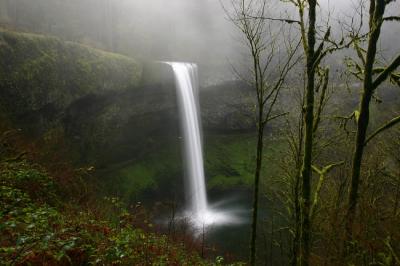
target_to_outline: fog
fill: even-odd
[[[233,79],[230,64],[240,63],[246,55],[241,36],[228,19],[222,7],[221,2],[229,9],[231,0],[165,0],[19,0],[0,0],[0,23],[7,26],[29,31],[54,35],[66,40],[75,41],[102,49],[127,55],[146,61],[161,60],[195,62],[205,67],[202,71],[212,73],[207,76],[211,79]],[[358,1],[340,0],[321,0],[320,5],[320,18],[323,25],[327,20],[335,29],[339,29],[340,25],[339,21],[350,21],[356,14],[354,8],[358,6]],[[276,0],[269,2],[267,12],[273,16],[288,16],[296,18],[296,13],[292,13],[288,6]],[[398,35],[386,34],[389,40],[382,49],[386,51],[391,51],[391,45],[400,41]],[[396,13],[399,5],[392,7],[392,12]]]

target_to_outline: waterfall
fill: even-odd
[[[188,183],[185,191],[186,197],[189,202],[186,217],[189,218],[193,225],[198,228],[204,228],[205,225],[220,223],[227,223],[233,219],[225,213],[213,210],[208,206],[205,180],[202,145],[202,137],[200,115],[200,109],[198,97],[198,72],[197,65],[192,63],[166,62],[172,67],[175,77],[180,115],[181,125],[183,133],[186,178]]]
[[[188,180],[188,190],[186,194],[191,210],[194,214],[198,214],[206,212],[208,208],[207,204],[207,200],[203,162],[202,143],[200,122],[197,80],[197,67],[195,64],[187,63],[170,63],[174,71],[177,89],[178,100],[180,111],[180,115],[183,133],[186,173]]]

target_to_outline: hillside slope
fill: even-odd
[[[96,168],[98,176],[106,182],[108,190],[122,192],[128,199],[134,201],[140,191],[152,197],[169,195],[182,194],[182,166],[179,118],[172,70],[157,62],[147,65],[132,58],[102,51],[78,44],[63,41],[53,37],[4,30],[0,29],[0,115],[2,122],[9,121],[8,126],[21,129],[22,133],[52,151],[61,151],[76,166],[91,165]],[[210,158],[218,157],[229,158],[229,149],[222,149],[227,143],[215,135],[251,133],[254,127],[251,97],[248,86],[237,82],[230,82],[207,88],[200,88],[200,97],[204,135],[205,153]],[[209,184],[215,187],[227,187],[223,184],[250,184],[251,176],[251,159],[250,144],[241,136],[229,140],[229,146],[240,147],[241,157],[210,164],[206,158],[206,170]],[[165,75],[159,75],[157,71],[159,67],[164,68]],[[228,182],[216,182],[215,177]],[[239,93],[242,97],[235,97]]]
[[[53,37],[9,31],[0,29],[0,115],[13,126],[21,128],[26,135],[34,139],[43,138],[50,139],[54,142],[67,142],[67,146],[76,154],[74,162],[96,161],[98,152],[105,149],[104,144],[116,139],[122,124],[126,122],[129,118],[125,116],[123,122],[118,113],[121,108],[116,102],[138,92],[142,76],[142,64],[134,59],[98,50],[75,43],[65,42]]]
[[[38,35],[12,32],[0,29],[0,98],[2,109],[17,118],[25,116],[29,111],[44,112],[48,110],[59,111],[64,109],[76,100],[90,94],[104,94],[108,92],[116,93],[128,88],[137,87],[141,78],[141,65],[134,59],[101,51],[70,42],[63,42],[55,38]]]

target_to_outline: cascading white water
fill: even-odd
[[[199,110],[197,84],[197,67],[195,64],[185,63],[170,63],[173,69],[175,75],[178,97],[180,108],[180,114],[183,132],[183,137],[185,149],[186,167],[186,171],[188,178],[189,193],[187,198],[190,201],[191,211],[196,214],[203,213],[208,209],[204,175],[203,159],[201,137],[201,133],[199,119]]]
[[[183,131],[186,171],[188,182],[188,188],[186,192],[187,199],[189,200],[189,209],[187,215],[195,227],[200,228],[212,224],[229,222],[232,218],[221,212],[214,211],[208,206],[205,181],[202,146],[202,141],[200,121],[200,112],[198,96],[198,76],[197,65],[192,63],[168,62],[171,66],[175,76],[181,120]]]

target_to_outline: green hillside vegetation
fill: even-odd
[[[41,139],[48,143],[52,142],[55,149],[59,149],[62,142],[69,151],[70,159],[76,162],[83,161],[96,161],[96,156],[100,150],[105,150],[106,143],[117,139],[119,125],[116,124],[119,107],[110,103],[114,96],[132,91],[136,91],[141,81],[142,73],[142,64],[134,59],[120,55],[106,52],[75,43],[62,41],[53,37],[26,33],[22,33],[0,29],[0,96],[0,113],[12,125],[21,129],[25,134],[36,139]],[[77,128],[75,122],[82,126]],[[87,104],[90,98],[92,104]]]
[[[60,172],[52,172],[51,167],[63,162],[49,162],[46,166],[36,163],[32,158],[40,158],[41,151],[24,141],[12,130],[1,130],[0,171],[0,257],[3,265],[164,265],[223,265],[223,257],[218,257],[215,262],[200,258],[196,251],[187,249],[183,243],[175,242],[165,235],[158,233],[152,233],[153,224],[147,219],[144,210],[139,206],[129,208],[117,198],[113,197],[97,198],[87,182],[90,178],[92,168],[70,169],[65,168]]]
[[[25,134],[39,139],[51,151],[64,149],[64,156],[79,164],[83,162],[96,166],[103,163],[103,157],[113,160],[133,156],[131,162],[116,162],[111,168],[100,174],[109,191],[118,191],[122,198],[129,201],[148,191],[156,191],[162,188],[171,187],[170,192],[175,190],[173,185],[182,185],[182,163],[180,143],[170,138],[149,136],[156,126],[162,127],[164,110],[150,117],[145,109],[149,107],[139,102],[144,92],[141,82],[143,74],[141,63],[134,59],[51,37],[28,33],[22,33],[0,29],[0,79],[0,112],[11,125],[20,127]],[[227,136],[223,134],[206,134],[204,138],[205,162],[208,187],[219,190],[231,189],[238,185],[247,188],[251,187],[253,176],[253,163],[255,139],[253,135],[246,133]],[[156,99],[153,106],[156,110],[158,105],[162,105]],[[146,150],[157,149],[157,152],[142,152]],[[145,142],[136,139],[150,139]]]
[[[108,91],[118,92],[130,87],[138,86],[141,78],[141,65],[133,59],[119,55],[105,52],[70,42],[63,42],[56,38],[26,33],[18,33],[0,29],[0,55],[1,59],[0,68],[1,105],[5,112],[11,111],[14,116],[22,115],[29,111],[38,111],[50,105],[57,111],[66,107],[80,97],[93,93],[104,93]]]
[[[134,59],[46,36],[16,32],[0,29],[0,148],[0,260],[2,265],[223,265],[222,257],[206,259],[199,257],[197,250],[198,242],[188,245],[156,230],[143,206],[129,206],[135,196],[149,188],[156,189],[169,183],[168,174],[175,171],[175,181],[181,168],[178,152],[170,157],[167,150],[154,157],[148,157],[138,163],[120,167],[103,183],[94,172],[95,168],[78,161],[81,156],[79,148],[85,152],[96,146],[113,139],[120,127],[115,121],[125,122],[130,119],[128,115],[118,115],[121,99],[107,106],[102,103],[115,95],[124,94],[139,87],[142,76],[142,65]],[[80,140],[69,139],[66,121],[66,115],[75,104],[93,95],[97,99],[101,99],[94,113],[78,114],[84,117],[88,115],[91,124],[83,124]],[[113,187],[108,187],[108,183],[117,184],[116,190],[120,192],[121,198],[106,195],[113,195]]]

